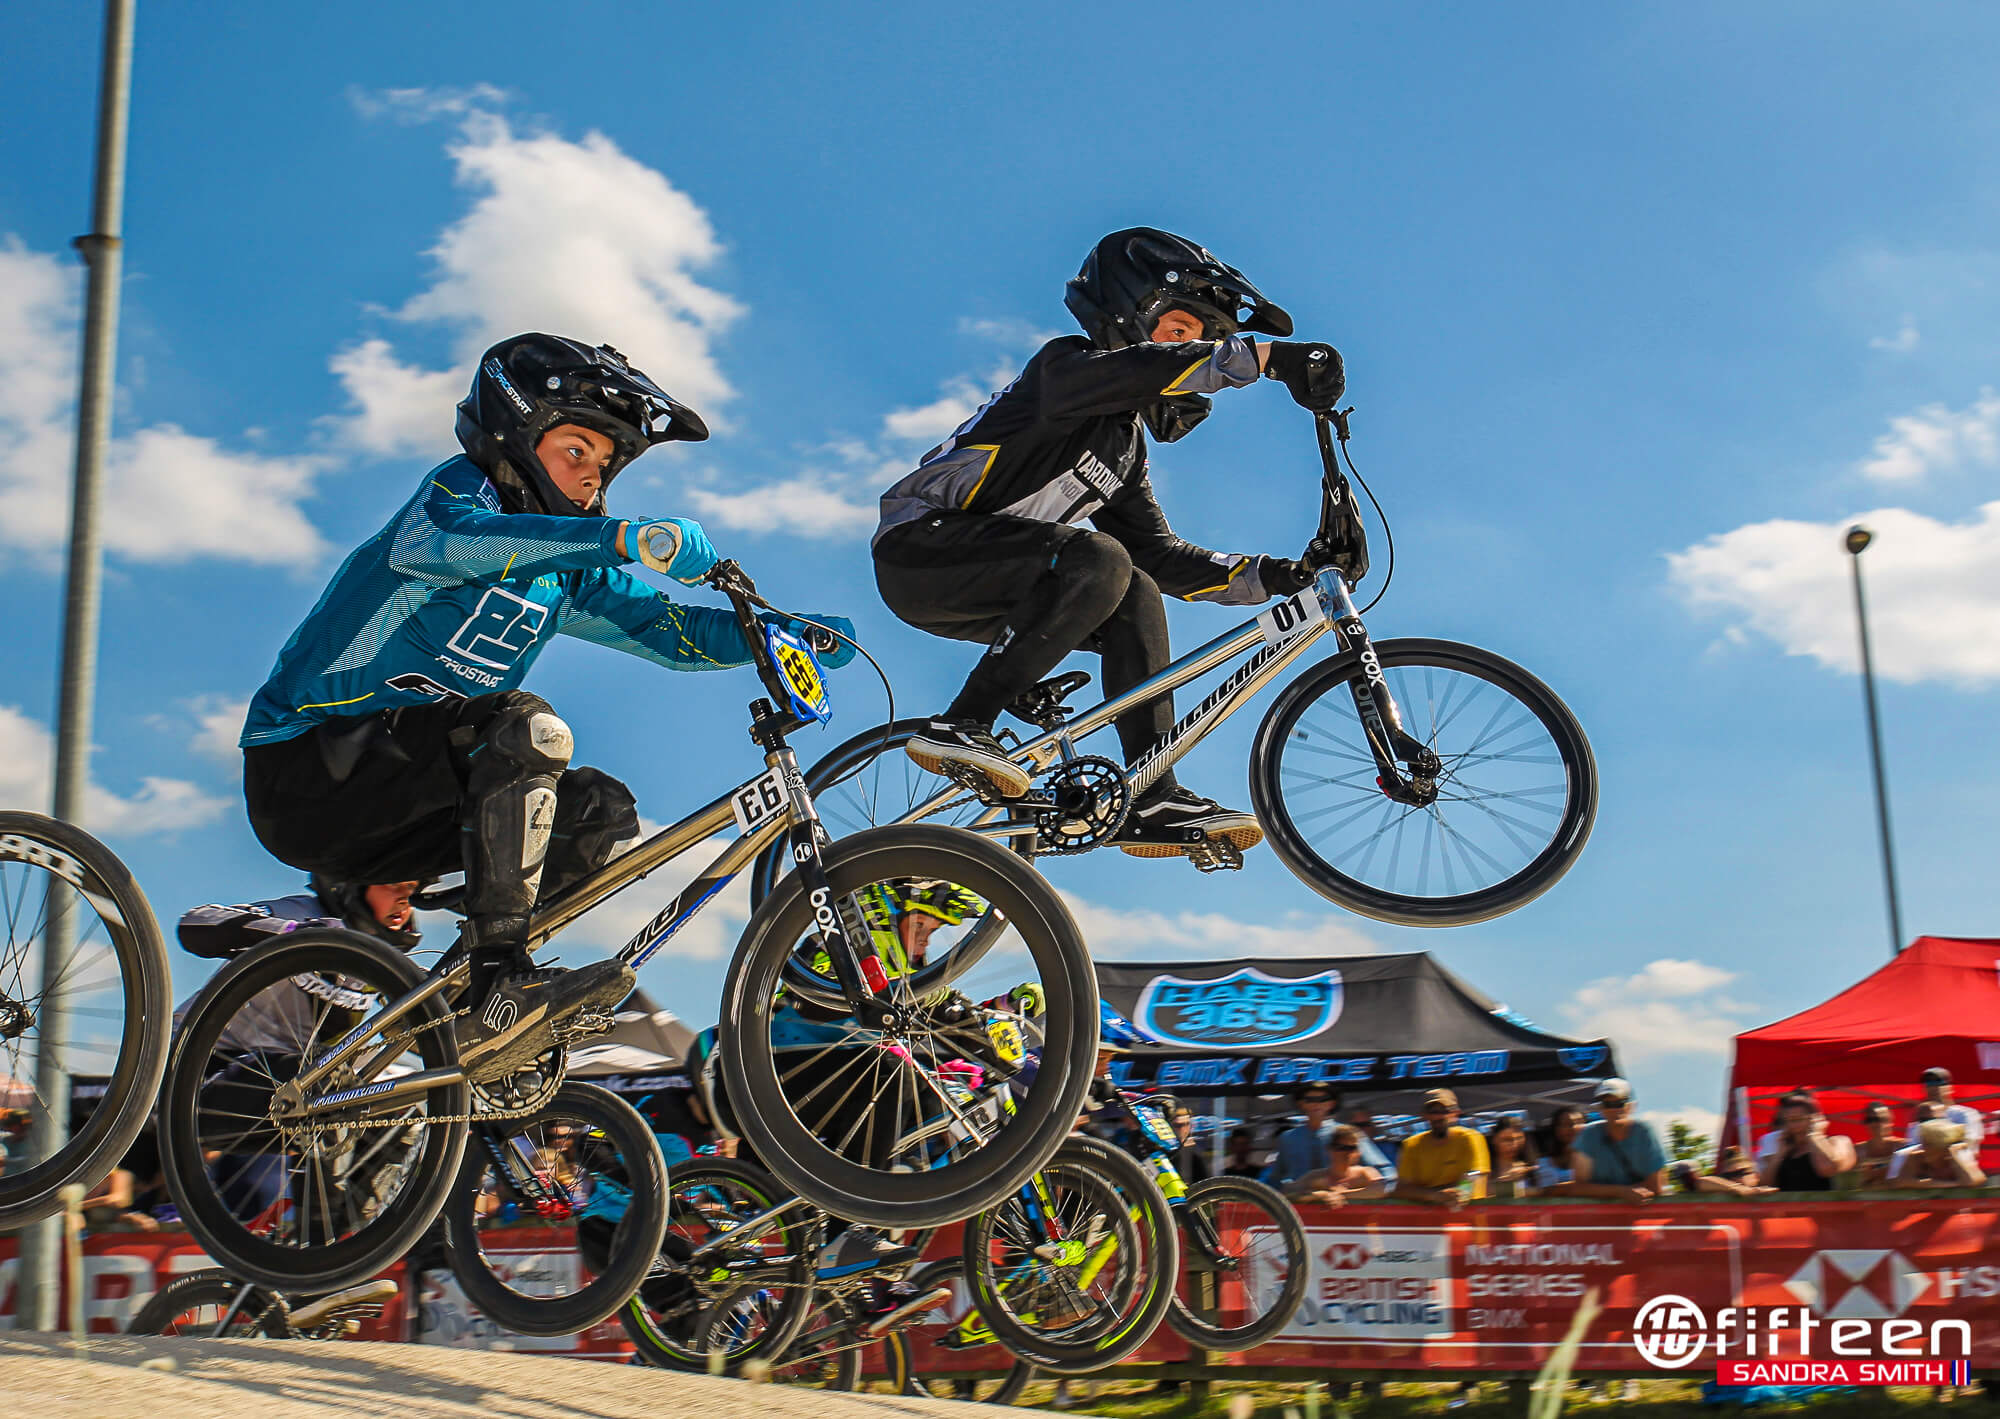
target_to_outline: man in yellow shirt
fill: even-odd
[[[1490,1163],[1485,1139],[1476,1131],[1456,1124],[1460,1114],[1454,1092],[1440,1088],[1426,1092],[1422,1107],[1426,1128],[1404,1140],[1399,1156],[1397,1180],[1391,1196],[1457,1208],[1467,1200],[1484,1197]]]

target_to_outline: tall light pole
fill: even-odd
[[[1844,545],[1850,556],[1860,647],[1864,693],[1893,957],[1901,952],[1903,942],[1878,709],[1860,563],[1861,553],[1872,543],[1872,531],[1857,524],[1846,531]]]
[[[102,481],[111,417],[122,255],[122,223],[133,29],[133,0],[106,0],[98,116],[95,182],[91,231],[74,242],[88,268],[54,773],[53,815],[70,823],[82,820],[93,707],[101,580],[100,518]],[[66,1011],[58,995],[75,942],[76,926],[68,900],[52,899],[43,937],[43,1007],[36,1066],[36,1094],[41,1110],[35,1122],[35,1156],[49,1157],[67,1142],[70,1092]],[[53,1330],[57,1326],[61,1215],[34,1224],[23,1233],[17,1288],[17,1323],[29,1330]]]

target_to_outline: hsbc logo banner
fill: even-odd
[[[1451,1332],[1451,1293],[1452,1256],[1450,1239],[1444,1231],[1344,1232],[1313,1228],[1308,1233],[1312,1273],[1302,1305],[1278,1340],[1309,1343],[1336,1340],[1415,1340]],[[1275,1249],[1258,1248],[1249,1255],[1265,1258]],[[1253,1289],[1265,1281],[1254,1273],[1248,1280]]]

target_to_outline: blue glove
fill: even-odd
[[[631,534],[639,560],[650,569],[690,586],[697,584],[719,560],[718,554],[698,522],[684,518],[668,518],[643,525],[633,524]]]
[[[836,615],[808,612],[804,617],[780,616],[767,618],[811,646],[824,669],[837,670],[852,662],[858,653],[851,641],[856,633],[851,619]],[[821,649],[828,638],[824,632],[812,630],[807,621],[822,624],[849,640],[835,640],[831,649]]]

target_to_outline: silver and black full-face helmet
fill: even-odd
[[[482,356],[467,397],[458,407],[456,434],[467,454],[492,480],[509,510],[558,515],[601,515],[611,481],[624,466],[657,443],[706,440],[709,431],[700,416],[670,396],[642,372],[631,367],[619,351],[540,333],[527,333],[497,343]],[[561,493],[545,471],[534,449],[548,431],[569,422],[610,437],[615,447],[595,504],[582,509]]]

